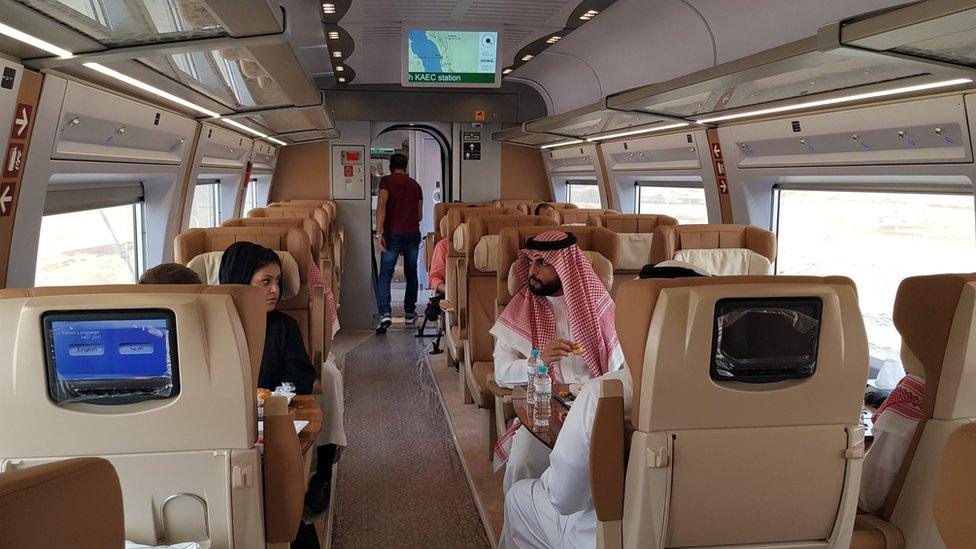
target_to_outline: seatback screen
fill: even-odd
[[[49,395],[58,404],[85,402],[104,405],[127,404],[146,400],[172,398],[179,392],[175,321],[173,311],[152,309],[148,310],[119,310],[45,313],[42,318],[45,339]]]
[[[816,371],[822,306],[820,298],[805,298],[733,298],[720,300],[716,303],[713,332],[712,358],[710,372],[712,379],[723,381],[738,381],[754,383],[766,383],[811,376]]]

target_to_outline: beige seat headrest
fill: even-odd
[[[486,235],[481,238],[475,247],[474,258],[474,265],[477,270],[484,272],[495,272],[497,269],[497,252],[499,244],[499,235]]]
[[[598,252],[592,251],[582,250],[583,254],[587,259],[607,291],[609,292],[613,285],[613,266],[607,258]],[[508,288],[509,294],[513,296],[520,291],[523,287],[517,275],[517,268],[518,262],[513,262],[509,268],[508,283]]]
[[[653,237],[653,233],[617,233],[620,251],[617,268],[620,271],[631,271],[638,272],[646,265],[650,262],[650,255]]]
[[[448,228],[448,220],[447,216],[443,216],[439,221],[438,229],[440,234],[436,235],[438,240],[442,238],[446,237],[447,232]]]
[[[467,225],[467,223],[460,223],[455,229],[453,236],[453,244],[455,251],[464,253],[465,248],[465,236]]]
[[[219,285],[219,270],[224,251],[214,251],[201,254],[190,260],[186,267],[192,270],[208,285]],[[281,299],[286,300],[295,297],[300,292],[300,274],[298,265],[291,253],[283,251],[275,251],[281,261],[282,274],[281,283]]]
[[[676,251],[673,256],[673,260],[682,261],[698,266],[716,276],[732,276],[751,275],[762,276],[772,274],[772,265],[767,258],[749,249],[743,248],[718,248],[714,249],[684,249]]]

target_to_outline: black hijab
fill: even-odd
[[[250,285],[254,273],[260,269],[272,263],[280,265],[280,260],[276,252],[251,242],[236,242],[225,250],[222,257],[219,272],[219,284],[235,284]]]

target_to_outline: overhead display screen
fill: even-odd
[[[402,82],[405,86],[480,87],[498,87],[501,83],[499,66],[497,62],[499,49],[498,39],[499,33],[494,31],[462,30],[434,30],[416,29],[406,31],[405,36]]]

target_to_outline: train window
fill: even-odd
[[[145,238],[143,204],[139,203],[45,215],[42,219],[34,286],[120,284],[134,284],[144,267]]]
[[[708,222],[704,188],[699,186],[657,185],[649,185],[639,182],[635,186],[635,192],[636,214],[664,214],[675,218],[682,224],[704,224]]]
[[[974,229],[974,201],[971,194],[941,194],[795,189],[775,189],[774,193],[775,219],[779,247],[776,274],[846,275],[855,281],[869,342],[873,378],[886,361],[900,364],[900,337],[892,322],[892,308],[898,285],[906,277],[925,274],[953,272],[973,272],[976,268],[976,233]]]
[[[598,209],[602,208],[602,203],[598,186],[596,182],[566,182],[567,196],[567,202],[574,204],[580,208],[589,209]]]
[[[189,228],[206,228],[215,227],[220,224],[220,187],[219,182],[215,180],[211,181],[200,180],[196,182],[190,214]]]
[[[247,185],[244,199],[243,214],[245,215],[250,211],[258,207],[258,186],[257,179],[251,179]]]

